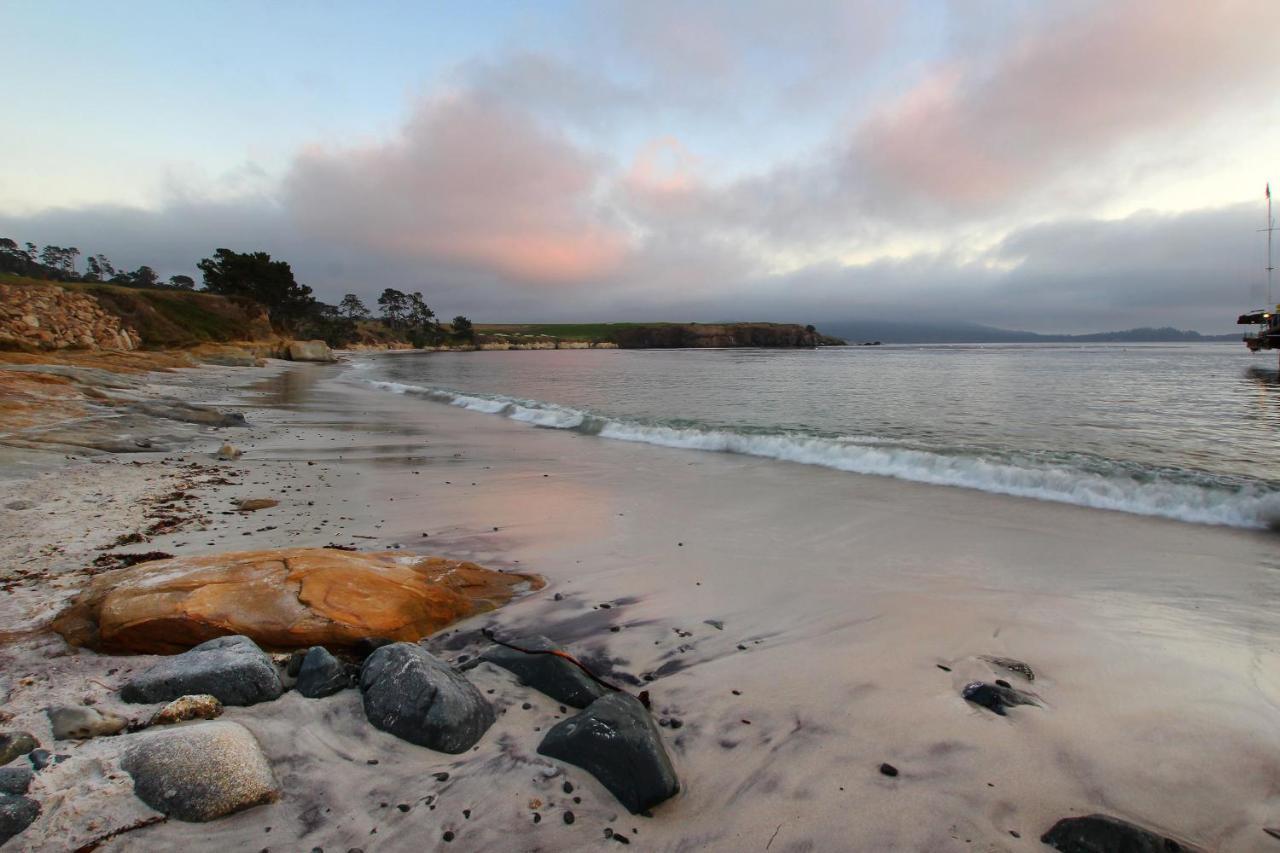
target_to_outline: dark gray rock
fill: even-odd
[[[4,794],[0,794],[0,844],[3,844],[26,829],[36,818],[40,812],[40,806],[36,801],[24,796]]]
[[[1109,815],[1095,814],[1087,816],[1061,819],[1040,839],[1043,843],[1063,853],[1195,853],[1199,849],[1171,839]]]
[[[0,768],[0,793],[14,795],[25,794],[29,789],[31,781],[34,776],[34,771],[29,767],[21,765]]]
[[[1019,705],[1029,705],[1038,706],[1039,703],[1034,695],[1021,691],[1015,688],[980,682],[971,682],[963,688],[962,695],[965,700],[986,708],[1001,716],[1007,716],[1007,708]]]
[[[64,754],[56,754],[42,748],[38,748],[31,751],[28,756],[31,765],[36,772],[42,771],[46,768],[60,763],[68,759],[70,755]]]
[[[6,764],[14,759],[30,752],[38,746],[36,739],[28,732],[17,731],[0,733],[0,765]]]
[[[638,813],[659,804],[679,791],[679,783],[654,722],[640,701],[625,693],[614,692],[595,701],[586,710],[551,727],[538,748],[539,753],[577,766],[592,774],[632,813]]]
[[[118,734],[126,728],[128,721],[121,716],[108,712],[104,713],[95,708],[84,706],[54,706],[46,709],[54,738],[58,740],[81,739]]]
[[[244,636],[228,636],[214,639],[196,646],[188,651],[161,661],[126,684],[121,691],[121,697],[125,702],[142,703],[168,702],[188,694],[211,694],[225,705],[250,705],[279,697],[284,690],[279,675],[270,658],[250,639]]]
[[[481,654],[480,659],[506,669],[515,674],[522,684],[529,686],[564,704],[581,709],[612,691],[595,681],[573,663],[555,654],[543,653],[527,653],[499,645],[494,645]],[[532,635],[511,639],[511,644],[537,652],[557,652],[563,650],[545,636]]]
[[[407,741],[439,751],[456,754],[465,751],[475,744],[496,719],[490,704],[471,683],[445,663],[417,645],[401,642],[380,647],[367,658],[361,671],[360,684],[366,716],[374,726]]]
[[[286,667],[286,675],[290,678],[296,679],[309,649],[295,649],[290,654]]]
[[[300,694],[309,698],[321,698],[334,694],[351,686],[351,678],[346,666],[321,646],[314,646],[308,650],[298,672],[295,688]]]
[[[1026,663],[1019,660],[1005,657],[986,656],[982,656],[983,660],[996,666],[1017,674],[1023,677],[1029,681],[1035,681],[1035,674],[1031,666]]]

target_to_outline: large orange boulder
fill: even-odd
[[[350,647],[365,637],[414,642],[468,616],[500,607],[522,591],[541,588],[545,582],[535,575],[493,571],[472,563],[393,552],[355,553],[323,548],[298,548],[175,558],[141,563],[130,568],[99,575],[54,622],[54,628],[71,644],[111,652],[176,653],[215,637],[242,634],[269,649],[290,649],[321,645],[331,648]]]

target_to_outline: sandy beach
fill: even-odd
[[[683,790],[648,816],[631,816],[587,773],[536,754],[540,734],[568,713],[489,663],[466,672],[500,715],[474,750],[454,757],[415,746],[368,726],[354,689],[320,700],[296,695],[224,713],[256,735],[284,791],[281,800],[204,825],[167,821],[104,842],[99,850],[569,850],[607,848],[622,834],[639,850],[1043,850],[1039,837],[1059,818],[1103,811],[1214,851],[1280,850],[1262,828],[1280,824],[1280,626],[1273,606],[1280,589],[1280,548],[1274,534],[1166,520],[852,474],[769,460],[624,443],[530,426],[355,385],[344,378],[352,367],[272,364],[266,368],[210,368],[153,375],[169,395],[244,413],[248,427],[204,430],[182,452],[118,454],[6,477],[2,489],[34,506],[0,515],[5,594],[0,600],[0,693],[10,728],[51,741],[44,706],[87,699],[129,717],[141,714],[115,694],[123,678],[155,660],[74,650],[42,627],[87,578],[81,571],[117,537],[143,525],[148,502],[179,487],[191,493],[191,522],[132,548],[182,555],[246,549],[329,545],[433,554],[543,575],[547,588],[428,640],[429,649],[459,663],[489,644],[478,632],[546,634],[618,685],[649,692]],[[67,850],[152,815],[116,765],[117,737],[56,746],[71,757],[36,776],[43,814],[4,850]],[[1030,663],[1040,705],[1017,707],[1003,718],[960,698],[965,683],[1010,677],[984,655]],[[241,498],[276,498],[279,506],[248,514],[229,512]],[[237,461],[215,462],[211,454],[227,439],[245,452]]]

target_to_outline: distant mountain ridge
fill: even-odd
[[[869,320],[865,321],[828,321],[823,323],[824,331],[846,339],[852,344],[874,341],[886,343],[1055,343],[1146,342],[1203,342],[1240,340],[1238,334],[1204,335],[1195,331],[1165,327],[1159,328],[1143,327],[1119,331],[1082,334],[1045,334],[1019,330],[1011,330],[971,323],[915,323]]]

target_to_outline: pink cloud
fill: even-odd
[[[1009,48],[989,62],[957,61],[945,65],[874,115],[856,134],[853,155],[874,180],[892,191],[905,191],[958,207],[993,205],[1074,162],[1105,154],[1117,145],[1152,132],[1180,128],[1256,91],[1268,92],[1275,82],[1274,35],[1280,22],[1280,4],[1269,0],[1224,0],[1211,4],[1182,0],[1125,0],[1095,4],[1076,17],[1056,18],[1013,40]]]
[[[471,96],[456,96],[420,105],[397,137],[384,143],[335,150],[311,148],[298,155],[285,182],[284,204],[306,231],[357,243],[402,257],[441,261],[485,270],[515,279],[547,283],[577,282],[605,275],[620,266],[629,248],[622,232],[608,225],[591,200],[599,178],[597,164],[564,139],[549,132],[516,110]]]

